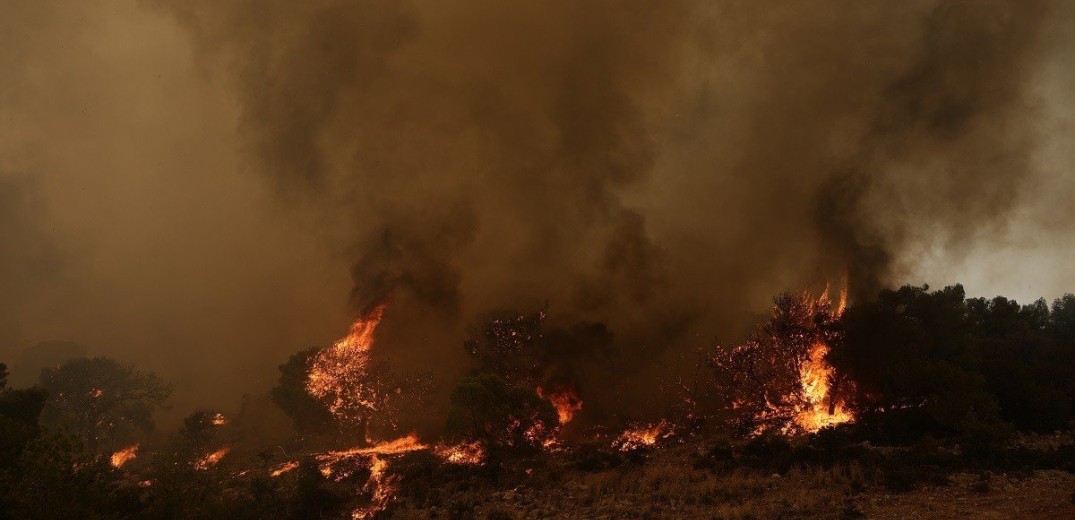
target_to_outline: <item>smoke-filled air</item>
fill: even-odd
[[[1054,472],[1067,479],[1041,488],[1075,490],[1075,406],[1075,120],[1075,6],[1061,0],[605,1],[259,0],[1,0],[0,5],[0,426],[12,470],[0,470],[0,518],[665,518],[886,517],[869,493],[906,491],[988,469]],[[72,457],[71,477],[41,485],[45,452]],[[781,478],[771,496],[721,491],[756,486],[743,471]],[[924,444],[946,453],[954,444],[959,460],[919,459]],[[1026,455],[1043,432],[1056,432],[1048,455]],[[1066,496],[1041,518],[1063,518],[1075,504]],[[537,502],[567,493],[586,498],[581,505]],[[843,476],[806,478],[805,466]],[[857,478],[841,496],[832,480]]]

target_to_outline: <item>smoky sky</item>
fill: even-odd
[[[620,343],[639,352],[668,353],[739,335],[774,293],[848,279],[855,299],[895,283],[968,283],[971,292],[1054,296],[1072,289],[1075,279],[1059,268],[1072,252],[1069,204],[1072,124],[1071,8],[1058,1],[642,1],[458,2],[121,0],[85,7],[50,1],[8,0],[0,31],[0,208],[3,353],[9,356],[41,340],[69,340],[152,368],[177,381],[186,400],[222,402],[244,391],[264,391],[289,353],[333,339],[364,309],[392,293],[381,340],[405,365],[464,368],[463,332],[474,317],[503,307],[531,313],[548,303],[552,323],[605,322]]]

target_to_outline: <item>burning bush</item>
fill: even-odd
[[[787,433],[813,431],[825,426],[848,421],[851,417],[845,406],[841,391],[847,387],[828,364],[826,357],[832,344],[838,340],[836,322],[842,311],[843,303],[834,308],[826,293],[819,298],[786,293],[776,298],[767,321],[743,344],[728,348],[719,348],[709,361],[715,375],[719,393],[730,408],[728,412],[737,430],[744,434],[757,434],[774,428]]]
[[[511,452],[525,452],[539,449],[552,439],[558,425],[558,413],[548,400],[542,398],[531,388],[510,385],[497,376],[484,374],[465,379],[456,386],[451,395],[451,407],[446,427],[446,434],[452,440],[479,440],[492,450]]]

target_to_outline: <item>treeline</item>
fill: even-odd
[[[931,292],[927,286],[909,286],[881,292],[876,300],[851,306],[837,323],[842,333],[832,345],[828,356],[837,373],[844,373],[854,384],[844,390],[857,413],[859,426],[881,440],[911,439],[924,434],[939,435],[995,432],[999,434],[1012,429],[1046,432],[1068,427],[1075,414],[1075,296],[1068,294],[1049,305],[1043,299],[1025,306],[1004,297],[968,299],[960,284]]]
[[[1003,446],[1013,431],[1049,432],[1070,428],[1075,417],[1075,295],[1023,305],[1005,298],[967,298],[961,285],[935,290],[912,286],[883,291],[873,301],[856,303],[841,313],[827,303],[788,293],[776,298],[771,314],[747,344],[715,350],[709,366],[718,383],[716,392],[691,392],[689,413],[666,417],[687,431],[704,418],[710,434],[752,438],[716,448],[699,464],[723,468],[747,463],[782,468],[804,461],[837,460],[858,452],[864,439],[876,445],[917,445],[925,439],[955,439],[963,448]],[[305,390],[305,382],[318,348],[298,352],[284,365],[271,399],[296,425],[291,445],[257,446],[240,412],[225,428],[213,413],[199,412],[189,415],[177,433],[146,448],[132,464],[119,469],[108,460],[114,450],[147,439],[154,427],[152,414],[165,404],[172,387],[156,375],[105,358],[75,359],[43,371],[36,388],[8,389],[6,368],[0,363],[0,520],[23,518],[310,518],[337,513],[363,489],[370,470],[356,467],[350,480],[337,483],[323,477],[310,454],[349,441],[364,442],[368,428],[407,427],[407,402],[359,411],[351,423],[341,423]],[[571,395],[579,381],[613,385],[616,350],[612,333],[597,323],[545,329],[543,311],[531,315],[495,314],[464,343],[475,371],[454,386],[439,434],[445,442],[480,441],[490,462],[480,470],[494,482],[509,478],[497,468],[526,458],[526,468],[541,464],[544,443],[554,437],[560,421],[549,395]],[[759,421],[789,421],[766,408],[782,404],[792,413],[803,403],[801,373],[818,343],[825,343],[830,403],[846,407],[854,416],[853,423],[820,432],[794,451],[784,430],[774,428],[780,435],[757,435]],[[388,471],[409,472],[402,493],[427,493],[447,470],[431,454],[416,452]],[[431,387],[426,379],[396,372],[378,364],[363,383],[388,395],[429,396]],[[601,441],[576,446],[565,456],[579,458],[578,468],[601,468],[632,459]],[[227,443],[248,443],[246,449],[217,465],[205,464],[205,457]],[[285,478],[271,478],[271,471],[287,460],[297,464]],[[583,394],[582,411],[612,409]],[[922,464],[920,458],[909,458],[893,474]],[[938,459],[930,464],[956,468],[965,462]],[[698,414],[703,401],[720,413]],[[606,429],[615,433],[622,424],[607,423]]]

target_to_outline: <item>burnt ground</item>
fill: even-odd
[[[896,490],[881,472],[853,461],[824,467],[793,466],[782,473],[747,467],[707,468],[697,465],[699,447],[678,446],[647,453],[645,459],[604,470],[580,470],[570,464],[549,462],[508,486],[480,486],[466,491],[456,490],[439,495],[434,491],[418,501],[404,496],[388,512],[390,518],[486,518],[494,520],[556,518],[572,519],[667,518],[699,519],[850,518],[907,519],[989,518],[1075,519],[1075,474],[1055,469],[1038,469],[1001,472],[979,471],[954,471]]]

